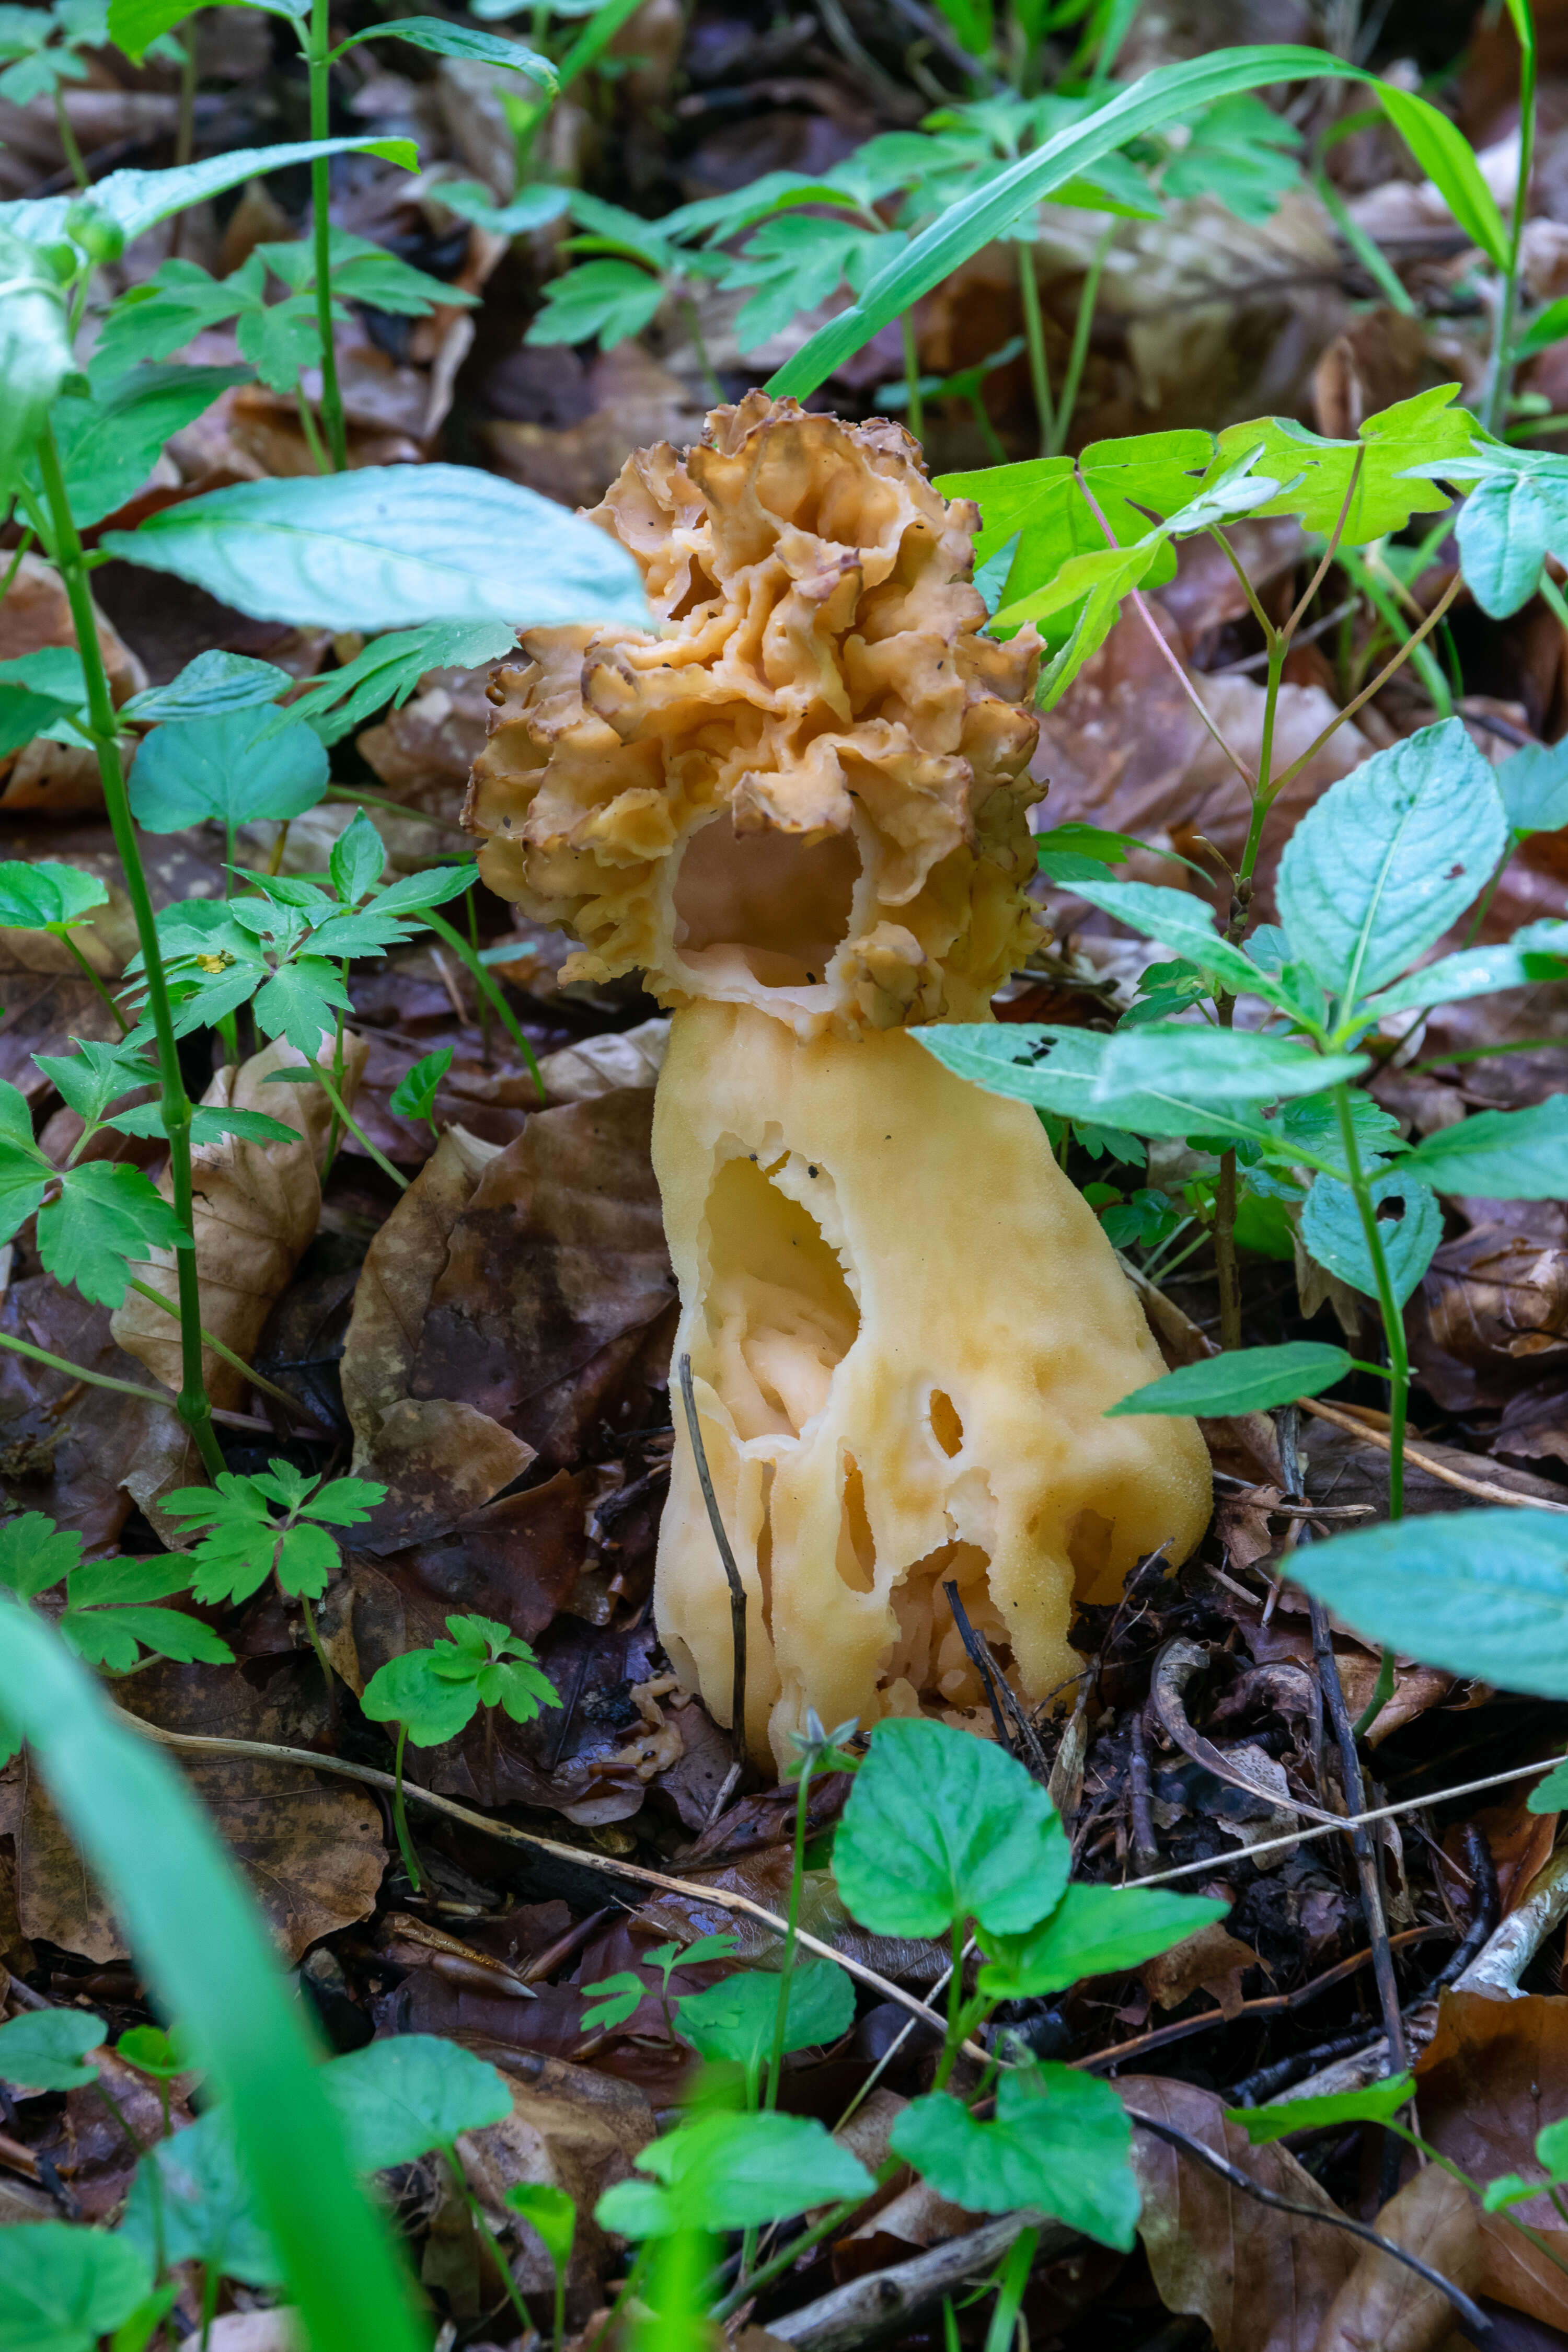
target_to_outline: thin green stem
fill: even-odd
[[[321,415],[333,471],[347,469],[346,425],[336,362],[331,277],[330,158],[319,155],[311,162],[312,222],[316,310],[321,363]],[[324,142],[330,135],[330,0],[312,0],[309,27],[302,35],[310,87],[310,138]]]
[[[192,1108],[183,1080],[153,911],[137,843],[120,755],[116,716],[102,657],[81,544],[70,509],[52,430],[47,425],[36,446],[39,473],[52,523],[56,559],[68,600],[88,689],[89,722],[110,822],[121,864],[143,961],[147,1003],[156,1041],[164,1132],[169,1141],[174,1212],[185,1234],[194,1237],[191,1147]],[[203,1370],[197,1271],[193,1239],[176,1251],[184,1375],[176,1407],[210,1476],[221,1472],[225,1464],[214,1433]]]
[[[352,1117],[330,1074],[324,1069],[319,1069],[318,1080],[331,1105],[336,1121],[357,1140],[369,1158],[403,1191],[408,1188],[409,1180],[374,1146]]]
[[[1520,75],[1520,156],[1506,264],[1495,318],[1491,352],[1481,416],[1486,431],[1499,433],[1507,412],[1514,371],[1512,352],[1521,268],[1521,240],[1526,224],[1536,130],[1537,46],[1529,0],[1523,0]],[[1521,32],[1520,21],[1515,19],[1516,33]]]
[[[79,190],[87,191],[91,184],[80,148],[69,122],[63,84],[57,82],[54,92],[54,110],[58,133],[67,163]]]
[[[329,1090],[329,1097],[333,1104],[320,1181],[324,1186],[331,1171],[342,1139],[342,1125],[336,1097]],[[345,1013],[340,1006],[335,1013],[332,1071],[332,1084],[341,1093],[344,1068]],[[341,966],[341,975],[346,992],[348,983],[348,965],[346,961]]]
[[[35,541],[36,533],[30,526],[24,529],[0,584],[0,603],[4,602],[9,593],[24,558],[30,551]]]
[[[1520,836],[1510,835],[1507,846],[1496,866],[1477,905],[1462,945],[1468,950],[1475,945],[1501,880],[1520,844]]]
[[[911,314],[907,311],[900,318],[906,390],[906,417],[909,430],[917,441],[923,438],[923,398],[921,394],[919,352]]]
[[[68,929],[62,926],[55,929],[55,935],[60,939],[83,975],[104,1003],[118,1024],[121,1036],[129,1034],[132,1024],[121,1011],[107,985],[71,936]]]
[[[487,1069],[491,1063],[491,1009],[488,996],[479,991],[477,1008],[481,1039],[481,1057]],[[465,895],[469,942],[474,956],[477,961],[479,953],[477,902],[474,890],[470,888]]]
[[[1019,240],[1016,244],[1020,298],[1031,382],[1038,422],[1041,457],[1050,455],[1055,445],[1055,413],[1050,388],[1042,310],[1034,263],[1034,245]]]
[[[1391,657],[1375,677],[1354,696],[1279,779],[1273,789],[1276,795],[1310,764],[1341,726],[1346,723],[1380,690],[1442,621],[1465,583],[1462,569],[1457,571],[1440,600],[1420,627]],[[1542,572],[1542,589],[1547,576]]]
[[[200,1335],[203,1347],[241,1374],[248,1384],[284,1406],[296,1417],[301,1417],[302,1410],[299,1400],[258,1373],[252,1366],[204,1327]],[[177,1318],[180,1309],[154,1287],[133,1276],[129,1278],[129,1287],[172,1317]]]
[[[327,800],[353,803],[356,807],[378,808],[408,822],[431,825],[466,835],[467,831],[458,819],[414,808],[387,797],[368,793],[356,786],[329,786],[324,796]]]
[[[505,2253],[489,2225],[479,2200],[470,2188],[454,2148],[449,2146],[442,2148],[453,2179],[464,2201],[477,2232],[481,2238],[500,2273],[508,2296],[519,2319],[524,2343],[534,2334],[531,2319]]]
[[[546,1099],[546,1090],[536,1055],[491,973],[470,945],[444,919],[429,908],[423,910],[420,919],[450,947],[468,971],[478,989],[487,996],[521,1056],[534,1082],[542,1103]]]
[[[1404,1452],[1409,1382],[1409,1360],[1403,1314],[1394,1294],[1370,1182],[1363,1169],[1348,1085],[1342,1082],[1332,1089],[1348,1180],[1356,1202],[1372,1268],[1390,1360],[1390,1394],[1389,1517],[1396,1521],[1402,1517],[1404,1504]]]
[[[1114,216],[1099,240],[1079,296],[1068,365],[1057,407],[1049,455],[1061,454],[1068,439],[1088,350],[1100,281],[1114,236],[1116,226]]]
[[[724,405],[726,395],[711,362],[702,331],[700,314],[695,297],[685,292],[679,299],[679,307],[685,318],[689,340],[710,397],[715,405]]]
[[[96,1372],[7,1333],[0,1332],[0,1347],[63,1374],[76,1381],[114,1391],[167,1407],[175,1402],[168,1391],[151,1389]]]
[[[763,2105],[766,2110],[773,2111],[777,2105],[785,2044],[789,2000],[804,1882],[809,1787],[812,1776],[812,1762],[809,1757],[803,1761],[799,1778],[792,1874],[771,2061]]]
[[[296,400],[302,433],[316,472],[320,477],[332,470],[320,436],[310,404],[302,382],[297,378],[295,388]]]
[[[1007,453],[985,407],[983,390],[978,388],[969,398],[968,403],[988,454],[996,465],[1007,463]]]
[[[1257,790],[1253,795],[1248,831],[1237,874],[1237,900],[1240,902],[1250,899],[1250,887],[1259,853],[1268,814],[1279,788],[1272,784],[1271,767],[1278,704],[1284,665],[1289,652],[1289,642],[1284,632],[1278,632],[1269,646]],[[1245,926],[1246,904],[1242,906],[1241,924]]]
[[[406,1815],[404,1796],[404,1761],[407,1733],[407,1724],[399,1723],[395,1761],[394,1821],[399,1850],[413,1889],[417,1893],[423,1886],[423,1878]]]
[[[812,2226],[791,2240],[754,2271],[743,2284],[739,2283],[715,2305],[708,2316],[720,2323],[793,2266],[808,2249],[842,2229],[845,2221],[867,2201],[864,2198],[853,2198],[837,2202]],[[873,2176],[879,2187],[885,2185],[902,2167],[902,2160],[896,2156],[888,2158]]]
[[[327,1692],[331,1695],[333,1689],[335,1677],[322,1643],[310,1597],[301,1591],[298,1596],[306,1633],[322,1672]]]

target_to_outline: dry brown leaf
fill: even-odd
[[[0,804],[10,815],[26,811],[58,817],[103,809],[102,793],[94,751],[39,739],[0,761]],[[76,639],[68,600],[58,573],[35,554],[23,555],[0,605],[0,659],[9,660],[48,647],[74,647]],[[108,675],[111,696],[117,707],[148,683],[142,665],[95,605],[99,644]]]
[[[169,1443],[168,1431],[177,1427],[172,1411],[77,1381],[6,1349],[0,1351],[0,1487],[17,1510],[42,1510],[60,1527],[80,1533],[89,1552],[113,1546],[135,1499],[130,1480],[144,1445]],[[110,1336],[109,1312],[41,1274],[10,1285],[0,1307],[0,1328],[92,1371],[142,1385],[142,1367],[117,1348]]]
[[[1360,2250],[1342,2231],[1265,2207],[1152,2135],[1134,2130],[1131,2155],[1143,2201],[1139,2229],[1157,2291],[1167,2310],[1198,2315],[1207,2322],[1218,2352],[1315,2352],[1321,2327]],[[1252,2149],[1242,2129],[1224,2123],[1223,2102],[1215,2095],[1172,2080],[1124,2075],[1116,2084],[1130,2107],[1171,2123],[1282,2196],[1330,2213],[1337,2210],[1316,2181],[1279,2145]]]
[[[479,2049],[507,2074],[513,2097],[512,2114],[498,2124],[459,2137],[458,2147],[467,2179],[500,2236],[510,2235],[521,2250],[512,2267],[524,2294],[549,2294],[554,2275],[538,2234],[505,2206],[505,2190],[519,2182],[563,2189],[576,2203],[579,2221],[567,2276],[567,2315],[579,2326],[599,2304],[603,2283],[617,2252],[591,2216],[604,2190],[630,2175],[635,2158],[658,2132],[654,2113],[645,2094],[627,2082],[556,2059],[499,2046]]]
[[[499,663],[479,669],[437,668],[421,677],[417,695],[355,738],[357,749],[386,791],[399,801],[448,816],[460,801],[474,760],[484,746],[492,712],[486,690]]]
[[[1436,2032],[1415,2067],[1420,2128],[1435,2147],[1482,2185],[1501,2174],[1538,2175],[1533,2145],[1540,2128],[1568,2115],[1568,1999],[1531,1995],[1502,2000],[1479,1992],[1449,1990],[1440,1996]],[[1516,2209],[1521,2218],[1542,2231],[1560,2226],[1560,2218],[1544,2196]]]
[[[1221,1922],[1212,1922],[1142,1966],[1139,1973],[1152,2000],[1163,2011],[1177,2008],[1200,1988],[1210,1992],[1226,2016],[1236,2013],[1243,1998],[1239,1980],[1246,1969],[1260,1966],[1260,1956],[1254,1948],[1229,1934]]]
[[[501,1150],[452,1126],[372,1242],[358,1284],[342,1364],[342,1400],[355,1435],[354,1470],[381,1479],[389,1492],[356,1546],[368,1551],[396,1550],[412,1541],[433,1538],[489,1500],[533,1460],[533,1448],[464,1399],[409,1393],[433,1290],[447,1264],[451,1235],[486,1170]]]
[[[681,446],[695,439],[702,427],[705,404],[688,384],[634,341],[622,343],[599,358],[588,371],[584,390],[587,405],[579,421],[562,426],[505,419],[479,426],[479,436],[497,470],[522,485],[570,506],[596,505],[634,449],[667,440]]]
[[[203,1100],[209,1105],[261,1110],[297,1130],[300,1143],[260,1145],[226,1138],[193,1152],[194,1223],[203,1326],[248,1361],[264,1324],[317,1228],[321,1203],[320,1175],[332,1113],[321,1088],[266,1085],[271,1071],[308,1066],[305,1055],[279,1039],[237,1068],[216,1073]],[[115,1341],[173,1390],[181,1384],[179,1322],[132,1291],[110,1325]],[[247,1391],[243,1376],[207,1350],[203,1364],[209,1399],[220,1407],[236,1408]],[[161,1251],[141,1276],[172,1304],[178,1299],[174,1251]],[[363,1042],[345,1034],[343,1095],[351,1104],[365,1055]],[[330,1041],[323,1039],[322,1060],[330,1060]],[[167,1175],[160,1187],[169,1196]]]
[[[431,1290],[408,1386],[416,1398],[462,1395],[552,1463],[571,1465],[596,1426],[639,1390],[640,1360],[668,1349],[675,1292],[649,1152],[652,1090],[626,1088],[535,1114],[521,1136],[485,1167],[470,1199],[450,1230],[447,1256]]]
[[[1450,2301],[1395,2258],[1373,2247],[1363,2246],[1324,2320],[1313,2352],[1444,2352],[1455,2334],[1457,2315]],[[1480,2284],[1481,2256],[1477,2202],[1466,2189],[1436,2165],[1427,2165],[1378,2213],[1376,2229],[1468,2293]]]

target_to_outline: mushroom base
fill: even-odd
[[[905,1032],[801,1043],[782,1022],[749,1006],[700,1003],[677,1012],[657,1097],[653,1150],[682,1306],[678,1353],[689,1350],[708,1466],[748,1597],[747,1741],[783,1766],[808,1706],[826,1722],[985,1706],[943,1587],[955,1583],[967,1615],[1024,1696],[1040,1701],[1082,1665],[1066,1640],[1073,1600],[1114,1600],[1137,1559],[1162,1544],[1178,1562],[1201,1538],[1212,1505],[1208,1454],[1194,1422],[1157,1417],[1105,1420],[1106,1408],[1165,1369],[1141,1309],[1092,1212],[1058,1166],[1034,1112],[960,1081]],[[675,1671],[729,1724],[732,1670],[729,1591],[678,1410],[675,1463],[658,1552],[656,1616]]]

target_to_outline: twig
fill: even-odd
[[[1471,1479],[1436,1460],[1433,1456],[1406,1444],[1404,1456],[1407,1465],[1415,1465],[1441,1482],[1486,1501],[1552,1512],[1568,1512],[1568,1505],[1515,1491],[1486,1480]],[[1385,1451],[1391,1450],[1390,1435],[1345,1412],[1305,1397],[1299,1401],[1301,1409]]]
[[[1143,1710],[1135,1710],[1131,1722],[1129,1782],[1134,1875],[1141,1880],[1158,1866],[1161,1857],[1153,1832],[1150,1774]]]
[[[1163,1644],[1155,1660],[1151,1680],[1151,1704],[1159,1721],[1175,1745],[1205,1770],[1277,1811],[1289,1809],[1338,1827],[1341,1818],[1294,1796],[1262,1787],[1240,1773],[1214,1744],[1196,1732],[1185,1715],[1182,1694],[1194,1674],[1207,1665],[1208,1654],[1203,1646],[1184,1637],[1176,1637]]]
[[[805,2352],[846,2352],[891,2335],[903,2335],[957,2286],[991,2270],[1026,2229],[1040,2229],[1041,2237],[1034,2263],[1057,2261],[1082,2242],[1077,2231],[1024,2210],[1008,2214],[963,2236],[947,2241],[904,2263],[849,2282],[797,2311],[768,2323],[767,2334]]]
[[[747,1751],[745,1713],[747,1624],[745,1592],[718,1506],[702,1441],[695,1402],[689,1354],[684,1352],[679,1360],[679,1373],[686,1421],[700,1488],[730,1591],[732,1641],[731,1735],[737,1762],[744,1769]]]
[[[788,1934],[788,1920],[745,1896],[710,1884],[689,1881],[614,1857],[552,1840],[489,1817],[405,1780],[404,1796],[472,1830],[580,1867],[748,1916],[782,1938]],[[129,1728],[175,1752],[229,1756],[244,1759],[289,1763],[356,1780],[392,1794],[396,1786],[393,1774],[318,1751],[285,1746],[169,1731],[118,1708],[116,1717]],[[903,1987],[799,1927],[795,1942],[837,1966],[944,2037],[948,2021]],[[984,2064],[990,2053],[971,2042],[964,2049]]]
[[[1456,1990],[1482,1991],[1509,1998],[1518,1997],[1520,1977],[1542,1943],[1568,1912],[1568,1846],[1556,1852],[1532,1881],[1523,1901],[1503,1920],[1480,1952],[1456,1980]]]
[[[1194,2137],[1165,2123],[1129,2107],[1128,2114],[1138,2126],[1199,2163],[1249,2197],[1271,2208],[1345,2231],[1376,2248],[1415,2273],[1453,2304],[1467,2326],[1477,2334],[1488,2333],[1490,2322],[1461,2289],[1397,2242],[1338,2210],[1298,2202],[1272,2190]]]
[[[987,1698],[998,1745],[1010,1753],[1014,1751],[1014,1745],[1002,1712],[989,1660],[984,1654],[963,1605],[956,1580],[943,1582],[942,1589],[948,1600],[953,1619],[966,1652],[979,1675]],[[683,1359],[683,1367],[689,1361]]]

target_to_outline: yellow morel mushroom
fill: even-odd
[[[1037,936],[1024,887],[1032,872],[1035,634],[993,642],[972,576],[975,509],[942,500],[900,425],[845,424],[759,394],[711,414],[700,446],[638,452],[593,514],[639,562],[659,632],[586,625],[527,632],[524,666],[500,672],[489,742],[474,766],[466,813],[489,887],[583,942],[563,976],[603,980],[637,969],[675,1017],[656,1105],[654,1149],[706,1457],[747,1595],[747,1743],[782,1762],[808,1706],[828,1723],[983,1704],[944,1585],[1028,1697],[1039,1699],[1078,1670],[1066,1638],[1073,1599],[1112,1599],[1137,1558],[1161,1545],[1181,1559],[1207,1523],[1209,1462],[1195,1423],[1165,1418],[1103,1419],[1105,1408],[1164,1370],[1136,1299],[1093,1213],[1058,1166],[1035,1113],[960,1081],[907,1034],[925,1022],[986,1020],[993,993]],[[655,1587],[657,1621],[675,1669],[729,1723],[732,1652],[729,1596],[684,1430],[679,1430]]]

